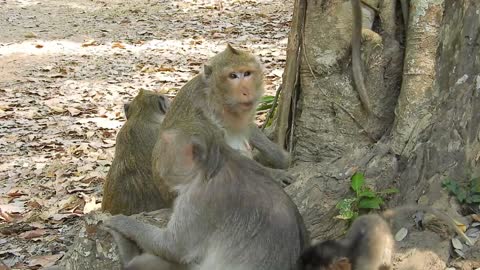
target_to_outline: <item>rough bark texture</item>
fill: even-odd
[[[349,45],[351,19],[348,1],[308,1],[306,17],[304,55],[301,66],[298,107],[294,124],[294,165],[291,171],[298,181],[286,189],[299,206],[314,239],[336,238],[347,228],[333,217],[338,214],[333,205],[349,193],[350,176],[357,170],[365,172],[367,181],[377,188],[398,187],[401,192],[390,201],[390,206],[419,203],[430,205],[447,212],[456,219],[468,223],[463,217],[456,199],[449,196],[440,184],[447,178],[464,181],[479,175],[480,149],[480,53],[480,5],[479,1],[431,0],[410,1],[410,12],[405,51],[405,68],[402,67],[401,37],[402,25],[399,7],[395,7],[394,1],[386,1],[379,7],[380,13],[373,25],[374,32],[364,29],[363,55],[368,93],[378,118],[368,119],[362,110],[357,94],[352,86]],[[466,259],[461,262],[449,260],[449,237],[439,237],[438,222],[429,222],[426,227],[436,232],[425,231],[419,232],[414,227],[409,214],[398,219],[392,231],[396,232],[401,226],[411,229],[406,239],[398,245],[395,269],[445,269],[447,262],[467,270],[480,260],[480,254],[477,247],[468,249]],[[380,142],[373,142],[381,136]]]

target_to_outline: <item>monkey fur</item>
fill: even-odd
[[[146,90],[141,90],[131,103],[125,105],[124,107],[127,120],[117,135],[116,142],[114,159],[106,178],[103,191],[102,209],[113,214],[122,213],[128,215],[145,211],[150,211],[168,207],[170,199],[166,199],[158,190],[153,180],[152,173],[152,151],[157,140],[160,127],[166,112],[169,105],[169,101],[165,96]]]
[[[205,64],[202,72],[184,85],[172,103],[166,115],[161,129],[175,129],[180,126],[186,131],[191,130],[188,125],[195,125],[200,122],[207,129],[214,129],[223,132],[223,140],[230,146],[246,156],[252,158],[252,147],[257,148],[268,163],[272,168],[271,172],[276,175],[275,179],[280,182],[290,182],[290,176],[283,171],[273,169],[286,169],[289,164],[289,154],[280,147],[268,139],[253,123],[256,108],[263,93],[263,69],[257,58],[252,54],[246,51],[235,49],[228,44],[226,49],[213,57]],[[154,160],[163,152],[162,144],[156,143],[153,158],[154,164],[159,164]],[[162,178],[156,177],[158,184],[163,182]]]
[[[354,221],[346,235],[343,239],[335,240],[326,240],[307,249],[298,260],[299,270],[388,270],[393,269],[392,262],[392,258],[394,251],[394,240],[387,220],[391,220],[397,214],[402,211],[424,211],[429,212],[435,215],[451,226],[465,241],[472,243],[470,239],[458,228],[452,218],[445,214],[428,206],[409,205],[387,210],[380,215],[376,214],[371,214],[360,216]]]
[[[351,0],[353,17],[352,39],[351,43],[352,49],[352,67],[353,75],[355,86],[359,95],[360,100],[364,108],[368,115],[372,115],[372,109],[366,88],[363,73],[363,68],[361,56],[362,29],[362,19],[361,0]]]
[[[305,226],[296,206],[265,167],[228,146],[222,139],[224,135],[217,129],[208,129],[201,121],[196,124],[182,126],[178,124],[177,129],[162,131],[159,141],[163,141],[165,154],[156,161],[157,171],[171,188],[178,191],[178,196],[175,200],[172,216],[166,228],[159,228],[122,215],[115,216],[105,222],[106,226],[118,232],[138,245],[144,252],[172,262],[185,265],[188,269],[211,270],[243,270],[247,269],[266,270],[288,270],[295,269],[297,259],[309,242]],[[144,269],[142,264],[135,269]]]

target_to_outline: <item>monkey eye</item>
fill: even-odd
[[[238,78],[237,74],[235,73],[230,73],[229,76],[231,79],[235,79]]]
[[[244,77],[247,77],[251,75],[251,72],[250,71],[247,71],[244,73]]]

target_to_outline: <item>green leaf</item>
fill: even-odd
[[[359,208],[368,209],[379,209],[381,204],[383,204],[383,200],[381,198],[377,197],[373,198],[362,198],[359,202],[358,206]]]
[[[459,202],[461,203],[465,202],[467,195],[466,191],[464,190],[466,189],[460,188],[459,187],[457,194],[455,194]]]
[[[340,210],[350,209],[352,208],[352,204],[354,203],[356,199],[354,198],[345,198],[343,199],[337,203],[336,208]]]
[[[362,173],[358,172],[356,172],[351,178],[351,186],[354,191],[358,194],[360,190],[360,189],[364,184],[364,176]]]
[[[472,195],[470,198],[471,202],[474,203],[480,203],[480,195],[474,194],[476,195]]]
[[[339,215],[335,216],[335,218],[344,220],[348,220],[354,218],[355,214],[352,210],[347,210],[349,211],[340,211]]]
[[[474,193],[480,193],[480,177],[478,177],[471,180],[471,191]]]
[[[399,190],[395,188],[388,188],[390,189],[386,189],[381,192],[381,193],[386,194],[392,194],[399,193]]]
[[[369,190],[365,190],[361,191],[358,195],[360,197],[364,197],[373,198],[378,196],[373,192],[374,191]]]
[[[266,96],[262,96],[260,100],[261,103],[269,103],[273,102],[274,98],[274,96],[270,95],[264,95]]]
[[[442,184],[447,190],[455,195],[457,195],[460,187],[459,187],[458,183],[452,180],[447,180],[442,183]]]

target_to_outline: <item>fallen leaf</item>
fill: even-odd
[[[75,108],[67,108],[68,112],[73,116],[79,115],[81,112],[81,111]]]
[[[37,44],[36,43],[35,48],[42,48],[45,47],[41,44]]]
[[[37,230],[33,230],[25,232],[20,234],[19,237],[25,239],[31,239],[36,238],[42,236],[46,233],[46,230],[42,229],[35,229]]]
[[[112,48],[118,48],[123,49],[127,48],[121,43],[119,42],[116,42],[112,43]]]
[[[64,255],[60,254],[54,254],[56,255],[37,256],[31,258],[29,262],[29,266],[31,267],[36,266],[47,267],[52,266]]]
[[[85,214],[89,213],[93,211],[98,210],[101,208],[101,203],[96,203],[96,199],[95,196],[92,196],[86,199],[86,201],[87,201],[84,207],[83,212]]]
[[[408,230],[406,228],[402,227],[395,235],[395,240],[398,241],[398,242],[403,240],[407,235],[408,234]]]
[[[92,39],[89,40],[85,41],[87,42],[82,43],[81,47],[97,46],[99,45],[97,44],[96,40]]]

